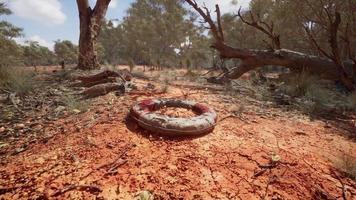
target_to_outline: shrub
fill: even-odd
[[[186,65],[187,69],[190,69],[191,67],[191,63],[190,59],[187,59],[186,61]]]
[[[6,67],[0,66],[0,89],[7,90],[7,91],[15,93],[20,96],[23,96],[27,94],[34,89],[34,82],[33,75],[29,72],[17,67]]]
[[[135,67],[135,63],[133,59],[131,57],[128,61],[128,64],[130,72],[132,72]]]
[[[54,72],[54,77],[58,79],[59,80],[65,80],[70,78],[72,73],[72,70],[68,70],[64,69],[65,70],[61,70]]]
[[[354,92],[350,94],[347,98],[348,107],[351,109],[355,109],[356,111],[356,92]]]
[[[165,93],[167,93],[169,89],[169,88],[168,84],[164,84],[160,89],[160,92]]]
[[[319,111],[332,110],[339,110],[343,111],[348,110],[352,110],[356,109],[356,92],[347,95],[338,89],[333,83],[321,80],[315,76],[311,76],[305,73],[298,74],[300,75],[291,74],[287,77],[285,83],[281,88],[282,92],[283,92],[292,97],[299,97],[294,99],[296,100],[296,106],[304,112],[309,113],[315,113]]]
[[[184,74],[184,78],[185,76],[188,80],[193,81],[197,80],[197,79],[199,76],[199,74],[198,74],[192,70],[190,69],[188,69],[186,73]]]
[[[69,94],[66,94],[62,96],[62,101],[63,103],[66,107],[68,111],[73,112],[74,110],[78,110],[82,112],[86,112],[88,110],[88,106],[87,102],[80,101],[79,99],[74,96]]]
[[[342,153],[338,158],[334,160],[334,166],[338,168],[340,170],[348,177],[354,180],[356,180],[356,158],[352,156],[353,155],[346,153]]]
[[[298,74],[290,74],[290,76],[286,77],[285,84],[283,88],[282,86],[282,91],[283,89],[285,93],[293,97],[296,97],[305,96],[307,92],[309,87],[318,83],[320,80],[318,77],[312,76],[306,73],[302,73]]]

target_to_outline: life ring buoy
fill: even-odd
[[[205,134],[211,132],[214,128],[216,124],[217,120],[217,115],[215,111],[211,108],[203,104],[187,100],[165,99],[147,99],[139,102],[133,105],[130,111],[130,116],[137,122],[139,126],[147,130],[168,136],[191,136]],[[153,113],[163,107],[178,107],[192,110],[199,115],[189,118],[182,118],[170,117]]]

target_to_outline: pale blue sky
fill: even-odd
[[[78,43],[79,27],[79,20],[76,2],[75,0],[0,0],[0,2],[5,2],[9,8],[13,11],[13,14],[9,16],[1,16],[1,18],[9,21],[15,25],[24,29],[25,36],[15,40],[22,44],[26,40],[31,40],[38,41],[41,45],[49,47],[51,50],[53,47],[53,42],[58,39],[65,40],[69,40],[76,44]],[[106,17],[108,19],[117,19],[121,20],[126,13],[126,11],[134,0],[112,0],[109,7]],[[208,7],[212,9],[217,2],[220,5],[222,12],[232,12],[236,10],[238,6],[234,7],[230,4],[231,0],[199,0],[196,2],[200,3],[205,2]],[[239,6],[248,7],[249,0],[239,0]],[[91,4],[94,4],[95,0],[90,0]]]

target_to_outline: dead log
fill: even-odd
[[[106,70],[102,72],[97,74],[86,76],[79,76],[74,79],[79,80],[85,83],[92,82],[96,82],[101,80],[106,79],[110,77],[118,77],[122,79],[124,81],[131,81],[132,77],[132,75],[126,70],[119,70],[118,72],[109,70]]]
[[[114,77],[107,77],[107,78],[95,81],[89,82],[79,82],[71,84],[72,87],[91,87],[95,85],[103,84],[108,83],[112,83],[117,82],[116,78]]]
[[[121,83],[108,83],[104,84],[96,85],[85,90],[81,93],[84,97],[85,98],[92,98],[108,94],[109,93],[114,91],[118,91],[124,93],[125,91],[125,85]]]
[[[281,49],[272,51],[262,50],[254,50],[233,48],[228,46],[224,44],[215,44],[215,46],[219,51],[221,56],[225,58],[240,58],[241,60],[240,65],[232,70],[225,74],[223,78],[236,79],[240,77],[245,73],[260,67],[270,65],[281,66],[289,68],[292,72],[304,72],[309,73],[313,75],[317,75],[324,79],[331,80],[338,80],[340,79],[338,67],[331,59],[310,55],[285,49]],[[356,78],[356,73],[353,68],[353,61],[344,61],[345,70],[350,77]]]

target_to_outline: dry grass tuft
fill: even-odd
[[[345,175],[353,180],[356,180],[356,158],[351,155],[352,154],[347,153],[343,153],[335,160],[334,161],[334,166],[336,167],[345,174]]]
[[[0,89],[10,92],[15,93],[20,96],[23,96],[27,94],[34,89],[34,83],[33,74],[22,69],[17,67],[4,67],[0,66]]]

